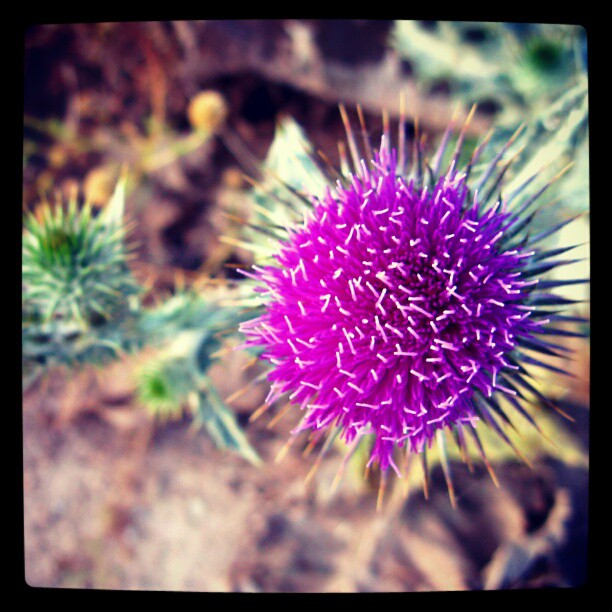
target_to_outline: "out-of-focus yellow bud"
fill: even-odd
[[[193,128],[200,131],[213,132],[217,130],[223,123],[227,117],[228,113],[228,109],[227,104],[223,96],[218,92],[212,90],[209,90],[198,93],[190,102],[187,111],[189,120]]]
[[[104,165],[92,169],[87,175],[84,181],[83,188],[86,200],[94,206],[100,207],[110,200],[117,182],[119,171],[115,165]]]
[[[63,168],[66,164],[68,160],[69,155],[67,150],[65,146],[61,144],[55,144],[49,148],[47,155],[47,159],[50,167],[55,168]]]

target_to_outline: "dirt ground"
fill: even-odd
[[[249,424],[249,416],[267,393],[262,384],[232,406],[263,463],[260,468],[216,447],[203,431],[194,430],[189,418],[163,425],[155,424],[135,401],[131,372],[135,362],[129,359],[92,374],[53,370],[23,394],[24,538],[25,580],[29,586],[87,589],[214,592],[329,593],[491,590],[581,586],[587,578],[588,468],[570,466],[544,454],[531,469],[517,461],[495,466],[501,487],[496,488],[485,469],[453,465],[458,507],[451,508],[441,470],[434,469],[429,501],[416,489],[404,499],[398,486],[389,491],[382,511],[376,511],[376,479],[344,477],[335,493],[330,488],[343,454],[333,448],[312,479],[305,481],[313,460],[294,447],[280,462],[275,461],[294,423],[290,415],[271,428],[267,417]],[[132,121],[140,130],[143,116],[158,113],[177,133],[188,129],[185,109],[190,98],[202,89],[221,90],[231,108],[227,122],[258,159],[263,159],[281,113],[290,114],[304,126],[315,146],[329,152],[343,136],[337,101],[362,104],[370,121],[380,121],[381,108],[395,106],[400,89],[411,86],[409,67],[394,65],[383,44],[390,24],[383,21],[336,25],[343,44],[329,49],[328,22],[252,22],[97,24],[34,26],[26,34],[26,115],[60,118],[85,138],[104,135]],[[219,272],[223,263],[236,262],[236,254],[217,257],[223,225],[216,214],[220,201],[235,193],[231,177],[239,165],[224,139],[217,139],[163,169],[151,173],[129,202],[141,265],[153,291],[171,291],[177,269],[188,275]],[[92,170],[114,160],[107,150],[80,151],[39,137],[39,151],[24,168],[24,209],[34,206],[41,188],[50,180],[61,190],[87,180]],[[573,418],[579,446],[589,452],[588,379],[579,379],[580,392],[564,407]],[[415,105],[428,104],[423,124],[435,133],[444,126],[452,109],[445,96],[435,93],[427,99],[414,97]],[[235,357],[229,356],[213,373],[224,398],[241,387],[243,376]],[[485,132],[492,118],[478,114],[472,126],[476,134]]]
[[[116,366],[94,389],[89,379],[70,403],[75,384],[57,376],[43,389],[34,387],[24,398],[25,567],[27,583],[33,586],[207,592],[366,592],[443,591],[511,587],[577,586],[586,578],[587,497],[588,471],[543,458],[532,470],[518,462],[497,467],[501,488],[497,490],[484,470],[471,475],[461,466],[454,466],[459,508],[451,509],[441,472],[434,471],[432,496],[427,502],[420,491],[414,491],[407,499],[391,494],[382,512],[375,509],[376,489],[347,478],[333,495],[330,486],[342,455],[333,452],[307,486],[304,481],[311,464],[294,451],[278,463],[274,462],[289,424],[271,430],[262,424],[249,427],[249,437],[266,463],[258,469],[233,454],[218,451],[204,433],[191,431],[188,421],[155,428],[139,408],[127,402],[130,386],[125,367]]]

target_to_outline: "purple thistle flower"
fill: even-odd
[[[451,432],[463,455],[466,449],[465,431],[470,433],[489,468],[475,426],[481,419],[519,453],[499,423],[512,424],[498,400],[502,398],[537,427],[524,407],[526,390],[547,406],[553,405],[532,386],[523,364],[543,365],[523,351],[557,354],[560,348],[545,338],[570,333],[553,327],[554,321],[572,320],[556,310],[568,302],[548,291],[569,281],[540,280],[541,274],[568,261],[549,260],[569,249],[542,250],[536,245],[569,221],[535,235],[529,234],[532,205],[552,181],[531,196],[522,195],[531,179],[509,196],[493,198],[509,165],[499,163],[519,133],[508,142],[472,184],[469,175],[488,143],[479,145],[465,170],[456,168],[468,122],[461,133],[447,171],[438,172],[452,129],[448,129],[430,166],[426,167],[418,144],[411,169],[406,168],[401,124],[399,149],[392,148],[387,129],[370,162],[362,159],[345,112],[341,107],[354,171],[328,188],[321,198],[308,197],[311,207],[302,224],[287,228],[271,266],[252,266],[266,300],[264,314],[241,325],[249,346],[263,346],[262,358],[273,364],[268,376],[272,384],[266,406],[285,395],[304,412],[295,434],[309,430],[316,441],[328,433],[328,444],[338,433],[352,450],[367,435],[373,440],[368,464],[379,464],[384,477],[390,467],[401,476],[397,461],[398,451],[420,454],[426,470],[426,450],[436,438],[444,454],[445,432]],[[453,496],[447,462],[443,463],[452,500]],[[522,196],[523,202],[508,206]]]

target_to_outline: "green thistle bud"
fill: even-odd
[[[193,369],[188,359],[179,357],[162,358],[147,361],[141,368],[137,374],[137,399],[153,416],[163,421],[170,420],[177,420],[181,418],[187,397],[196,385],[193,375]]]
[[[100,214],[94,215],[89,204],[79,208],[75,197],[66,206],[43,204],[36,215],[29,213],[25,220],[22,242],[22,296],[24,357],[44,364],[52,358],[61,362],[87,361],[96,360],[100,352],[116,354],[122,347],[125,335],[118,329],[132,309],[131,301],[138,288],[127,265],[128,251],[125,245],[126,230],[123,223],[124,193],[124,181],[121,181],[109,203]]]

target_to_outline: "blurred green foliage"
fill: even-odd
[[[526,115],[537,114],[546,109],[549,103],[575,84],[586,72],[586,32],[579,26],[556,24],[519,24],[495,22],[469,22],[437,21],[431,22],[399,20],[395,23],[390,42],[399,55],[413,66],[418,85],[424,91],[434,91],[443,82],[448,90],[445,94],[468,105],[481,104],[495,113],[496,125],[500,127],[516,125],[526,119]]]
[[[553,175],[566,164],[573,162],[573,168],[548,191],[547,198],[562,197],[557,205],[541,212],[534,222],[542,227],[573,212],[581,212],[589,209],[588,147],[588,77],[586,32],[580,25],[486,22],[421,21],[397,20],[389,42],[400,57],[412,65],[417,86],[424,93],[433,93],[444,83],[445,95],[468,108],[475,103],[481,111],[493,113],[494,132],[488,147],[492,150],[500,148],[521,124],[526,128],[513,149],[518,153],[502,189],[507,194],[529,177],[545,168]]]
[[[222,344],[221,334],[234,331],[244,316],[242,307],[220,306],[219,299],[193,290],[183,290],[154,306],[145,307],[141,302],[142,291],[132,276],[127,264],[129,250],[124,244],[127,232],[124,224],[125,180],[121,180],[108,204],[96,216],[87,204],[79,208],[75,196],[65,211],[60,202],[55,208],[44,202],[38,209],[39,218],[31,213],[26,218],[23,239],[22,359],[26,382],[42,370],[60,364],[76,367],[86,364],[101,365],[126,353],[149,347],[155,350],[154,356],[145,360],[137,376],[137,399],[156,417],[162,420],[181,417],[184,407],[190,408],[195,424],[205,427],[213,439],[220,447],[234,450],[253,463],[258,463],[257,455],[238,426],[233,414],[222,402],[208,374]]]
[[[51,363],[76,364],[86,362],[101,363],[128,349],[131,343],[131,321],[137,304],[139,289],[127,265],[128,251],[124,243],[126,231],[123,225],[123,215],[125,183],[121,180],[107,207],[97,216],[93,215],[91,207],[86,205],[79,210],[75,195],[65,210],[61,203],[54,207],[47,203],[41,204],[36,215],[29,213],[24,222],[22,270],[23,352],[26,367]]]

